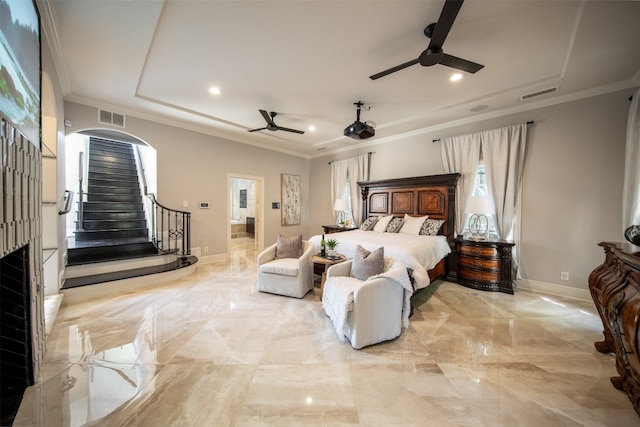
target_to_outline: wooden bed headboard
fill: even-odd
[[[422,216],[427,215],[433,219],[441,219],[445,220],[440,232],[450,240],[454,239],[455,221],[455,197],[457,182],[460,177],[459,173],[448,174],[358,182],[361,192],[363,206],[362,221],[370,216],[380,216],[391,215],[402,217],[406,214],[413,216]]]

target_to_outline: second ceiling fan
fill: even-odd
[[[265,127],[254,129],[248,130],[248,132],[252,132],[264,130],[276,131],[280,130],[300,134],[304,134],[304,131],[283,127],[277,125],[274,121],[274,119],[277,115],[277,113],[273,111],[269,113],[265,110],[259,110],[261,114],[267,123]]]
[[[427,49],[422,52],[419,57],[376,74],[370,76],[370,79],[375,80],[418,63],[423,66],[429,66],[440,64],[471,73],[475,73],[484,67],[483,65],[444,53],[442,47],[451,28],[463,3],[463,0],[446,0],[440,15],[438,21],[427,26],[424,30],[425,36],[431,39]]]

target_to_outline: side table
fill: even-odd
[[[496,291],[513,294],[512,264],[511,259],[514,243],[502,240],[489,240],[477,241],[458,238],[455,242],[455,249],[457,275],[456,279],[457,283],[471,288],[488,291]]]
[[[321,277],[320,298],[322,300],[324,285],[326,278],[326,272],[328,268],[332,265],[342,262],[346,260],[346,256],[341,254],[337,254],[333,257],[323,257],[318,254],[312,255],[312,260],[314,263],[314,267],[317,266],[322,269]]]

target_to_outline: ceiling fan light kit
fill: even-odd
[[[427,49],[422,52],[419,57],[415,59],[370,76],[370,80],[375,80],[416,64],[424,66],[443,65],[470,73],[475,73],[485,66],[465,59],[464,59],[447,54],[443,51],[442,46],[452,26],[463,3],[463,0],[446,0],[439,18],[437,22],[428,25],[423,31],[425,36],[431,39]]]

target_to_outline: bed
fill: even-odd
[[[454,237],[456,186],[460,175],[455,173],[427,176],[358,182],[361,191],[363,212],[362,221],[373,216],[381,217],[391,215],[402,219],[406,214],[410,216],[427,216],[431,219],[439,219],[444,221],[437,236],[427,236],[357,230],[334,233],[324,239],[335,239],[338,243],[337,252],[351,259],[358,244],[370,251],[384,245],[385,255],[402,261],[410,270],[415,291],[425,288],[433,280],[444,277],[448,270],[448,255],[451,251]],[[321,235],[314,235],[309,240],[313,243],[316,253],[320,251]]]

